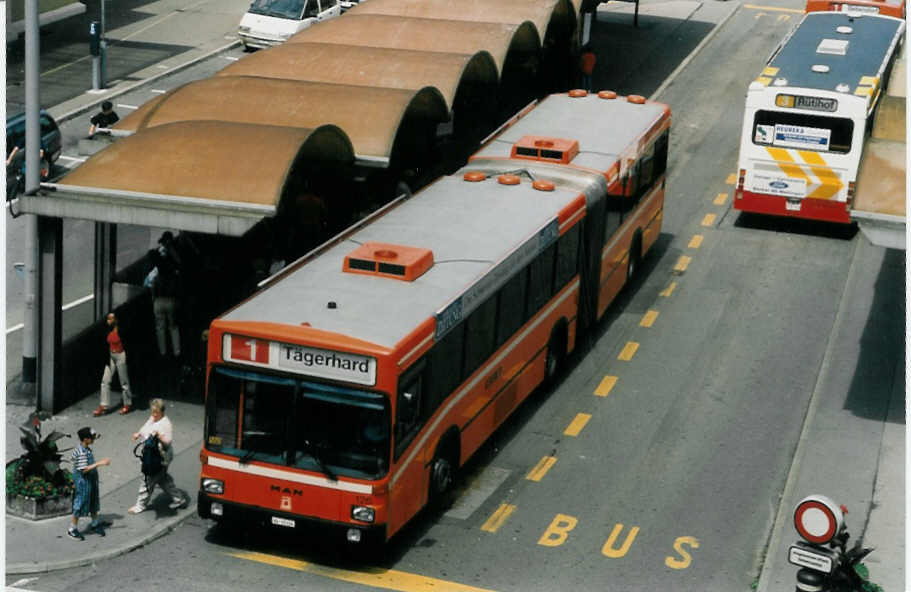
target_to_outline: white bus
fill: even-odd
[[[904,33],[905,21],[893,17],[835,12],[807,13],[775,51],[760,75],[748,88],[743,123],[734,206],[738,210],[772,215],[813,219],[847,224],[858,171],[869,126]]]

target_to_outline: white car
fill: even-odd
[[[343,1],[335,0],[254,0],[247,12],[243,16],[239,25],[238,34],[245,48],[263,48],[280,44],[298,32],[317,22],[336,17],[341,14]]]

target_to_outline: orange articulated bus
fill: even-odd
[[[423,507],[448,492],[455,473],[539,384],[555,376],[583,330],[599,319],[655,241],[661,229],[670,120],[669,107],[638,97],[576,92],[550,96],[504,125],[460,172],[440,179],[412,197],[402,197],[266,281],[258,293],[212,322],[209,339],[205,425],[198,510],[202,517],[235,522],[248,520],[279,528],[332,533],[352,544],[387,541]]]
[[[807,0],[805,12],[823,12],[827,11],[848,12],[859,14],[877,14],[899,18],[906,18],[905,0]]]

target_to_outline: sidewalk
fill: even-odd
[[[88,564],[120,555],[145,544],[167,533],[196,512],[196,496],[200,469],[199,454],[202,442],[203,406],[198,403],[174,402],[162,395],[167,405],[166,414],[174,425],[174,457],[169,471],[178,487],[188,494],[189,506],[174,511],[168,508],[169,498],[157,488],[149,510],[139,515],[129,515],[126,510],[135,503],[142,476],[139,461],[133,454],[135,443],[131,437],[150,416],[145,398],[140,399],[140,408],[125,416],[113,413],[97,418],[91,416],[99,398],[97,392],[42,423],[44,436],[55,430],[72,436],[57,442],[61,450],[72,448],[76,443],[76,430],[88,425],[100,433],[102,437],[92,446],[96,459],[111,457],[111,465],[99,468],[101,495],[100,518],[110,523],[104,538],[94,534],[86,534],[85,541],[74,540],[65,535],[71,516],[34,521],[6,515],[6,574],[13,575],[42,572]],[[33,406],[6,404],[6,439],[7,461],[18,456],[24,450],[18,441],[19,427],[33,410]],[[80,519],[80,529],[85,531],[90,519]],[[68,462],[62,465],[65,470],[71,469]],[[115,391],[111,400],[118,400]],[[69,460],[69,450],[63,458]]]
[[[904,285],[905,252],[872,247],[864,235],[856,237],[859,242],[848,278],[846,297],[836,319],[801,435],[783,492],[758,583],[757,592],[776,592],[795,590],[797,567],[788,562],[788,548],[800,539],[793,525],[793,512],[798,502],[809,495],[821,494],[849,508],[844,520],[850,536],[849,547],[859,540],[875,549],[863,562],[869,570],[869,579],[887,592],[909,591],[905,578],[905,364],[904,329],[905,308],[903,291],[884,288]]]

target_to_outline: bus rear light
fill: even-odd
[[[352,506],[351,511],[351,518],[359,521],[371,523],[375,521],[375,509],[368,506]]]
[[[737,184],[738,198],[741,197],[740,192],[742,192],[744,187],[746,170],[744,169],[740,169],[739,172],[738,180]]]
[[[855,196],[856,186],[856,182],[852,181],[848,183],[847,194],[847,206],[850,208],[853,203],[853,200]]]

